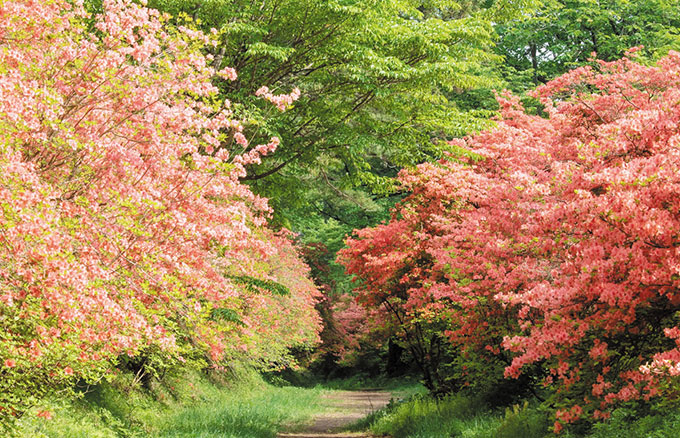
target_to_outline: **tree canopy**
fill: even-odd
[[[456,134],[460,135],[479,126],[481,116],[489,113],[460,111],[446,94],[491,83],[482,73],[484,65],[494,62],[492,17],[507,15],[508,4],[491,4],[481,9],[470,4],[451,1],[385,0],[281,0],[276,2],[156,0],[151,5],[176,15],[184,13],[206,28],[214,27],[220,31],[220,43],[213,51],[217,63],[235,67],[239,73],[237,81],[224,81],[218,84],[223,93],[239,97],[235,112],[250,123],[245,130],[249,138],[262,139],[276,134],[283,142],[276,155],[267,157],[244,178],[256,192],[270,198],[275,210],[285,221],[305,213],[293,213],[294,208],[328,217],[343,216],[349,203],[360,205],[370,219],[370,211],[376,209],[371,195],[389,193],[393,188],[392,178],[400,167],[439,158],[448,147],[442,140]],[[298,86],[302,97],[285,113],[273,113],[252,96],[261,85],[286,92]]]
[[[597,58],[607,61],[619,60],[630,47],[645,46],[641,54],[653,61],[665,55],[669,49],[677,49],[680,44],[680,3],[676,0],[603,0],[599,1],[579,0],[545,0],[534,13],[529,13],[519,19],[500,24],[496,28],[499,35],[496,52],[504,57],[505,62],[503,67],[508,73],[509,83],[520,92],[550,80],[567,71],[587,63],[594,53]]]

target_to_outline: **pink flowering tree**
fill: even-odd
[[[486,274],[489,258],[474,253],[475,248],[489,240],[476,225],[472,215],[476,213],[483,195],[482,181],[474,175],[472,167],[477,157],[471,157],[468,164],[444,161],[434,164],[424,164],[412,171],[401,171],[400,181],[412,194],[397,206],[389,223],[370,229],[359,230],[348,242],[348,248],[340,252],[340,260],[358,281],[357,302],[370,311],[382,313],[382,327],[377,331],[382,339],[385,329],[399,338],[423,374],[425,385],[435,393],[447,392],[471,385],[508,392],[500,384],[504,379],[502,373],[510,358],[499,348],[504,334],[509,333],[512,325],[510,314],[501,304],[494,301],[493,278]],[[460,223],[464,215],[470,215],[470,223]]]
[[[99,379],[119,358],[154,352],[170,360],[184,361],[190,356],[204,355],[216,364],[237,354],[261,362],[281,360],[287,347],[316,343],[319,322],[314,312],[316,290],[288,237],[271,233],[265,226],[270,211],[265,201],[239,182],[245,167],[276,148],[278,139],[262,145],[247,145],[240,121],[231,116],[230,102],[219,100],[211,81],[216,75],[234,80],[234,70],[215,71],[200,50],[213,38],[185,27],[172,28],[158,12],[127,0],[104,0],[102,14],[90,18],[79,1],[53,0],[10,0],[0,6],[0,286],[0,425],[20,414],[50,390],[70,385],[76,378]],[[286,96],[262,96],[280,106],[292,101],[298,94]],[[233,142],[248,146],[242,155],[230,156],[227,152]]]
[[[401,174],[401,182],[414,193],[395,210],[391,223],[359,232],[349,241],[342,260],[359,281],[360,304],[373,308],[398,300],[408,326],[427,317],[446,321],[445,336],[460,358],[478,356],[477,372],[484,371],[483,363],[506,365],[494,368],[508,378],[529,377],[540,380],[554,394],[549,402],[556,412],[555,431],[582,418],[605,418],[617,403],[663,396],[666,400],[677,399],[680,368],[680,331],[677,316],[680,306],[680,178],[680,74],[680,53],[672,52],[655,66],[635,64],[633,52],[620,61],[579,68],[534,91],[545,107],[547,118],[526,114],[516,97],[499,97],[503,115],[495,128],[454,143],[462,153],[436,164],[424,164]],[[476,367],[461,367],[457,372],[464,376]]]

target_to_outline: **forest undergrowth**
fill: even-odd
[[[321,388],[303,388],[288,386],[275,386],[265,381],[258,373],[244,367],[228,373],[215,373],[183,372],[154,383],[149,389],[135,383],[133,375],[121,375],[112,381],[80,388],[80,398],[72,401],[55,398],[45,401],[41,408],[51,412],[50,419],[27,414],[19,423],[18,438],[185,438],[192,437],[215,438],[273,438],[282,427],[291,428],[310,419],[312,415],[324,409],[320,403],[321,395],[328,391]]]
[[[369,416],[353,425],[352,430],[368,430],[376,436],[400,438],[544,438],[555,437],[550,416],[546,409],[541,407],[537,400],[523,400],[518,403],[503,407],[492,407],[479,397],[460,394],[454,394],[439,399],[423,394],[416,394],[406,400],[393,402],[385,408]],[[667,438],[680,436],[680,412],[676,409],[667,409],[657,406],[643,415],[632,406],[615,410],[608,421],[589,426],[584,424],[580,430],[568,430],[560,436],[567,438]]]
[[[323,402],[323,396],[336,391],[379,389],[390,391],[394,396],[388,406],[363,418],[348,428],[350,432],[366,431],[378,437],[407,438],[541,438],[554,437],[550,414],[536,399],[519,401],[509,406],[494,406],[481,396],[461,393],[438,398],[429,395],[423,386],[411,378],[374,378],[361,375],[325,381],[308,376],[293,386],[286,380],[269,374],[264,376],[251,369],[241,367],[231,371],[206,373],[183,371],[154,382],[146,388],[130,374],[119,374],[115,379],[98,384],[79,387],[80,397],[74,400],[51,398],[33,410],[48,410],[51,418],[27,415],[19,421],[18,438],[190,438],[273,438],[282,430],[300,430],[315,417],[330,410]],[[657,406],[642,413],[632,405],[615,411],[608,421],[561,434],[566,438],[667,438],[680,436],[680,411]]]

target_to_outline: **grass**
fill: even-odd
[[[216,382],[197,372],[169,378],[149,391],[134,386],[132,376],[119,376],[116,381],[85,388],[81,400],[47,400],[19,421],[18,438],[273,438],[282,427],[292,431],[316,414],[332,409],[324,404],[321,396],[331,387],[345,390],[383,387],[394,393],[395,397],[387,407],[361,420],[352,426],[351,430],[370,430],[374,435],[398,438],[536,438],[556,437],[550,431],[551,419],[539,406],[527,403],[504,409],[489,409],[481,399],[459,394],[437,399],[427,396],[422,385],[407,381],[364,381],[358,378],[305,388],[275,385],[265,382],[257,373],[241,371],[226,382]],[[560,437],[567,438],[658,438],[680,437],[680,409],[657,409],[655,414],[637,417],[633,409],[615,410],[610,421],[594,425],[585,435],[566,430]],[[37,417],[36,412],[46,409],[53,413],[53,419],[47,420]]]
[[[449,396],[438,400],[425,395],[417,395],[403,402],[394,402],[385,408],[360,421],[353,426],[354,430],[369,429],[374,435],[407,438],[556,438],[551,429],[553,418],[536,404],[525,403],[521,406],[517,405],[502,410],[489,408],[480,400],[458,394]],[[672,409],[657,409],[657,413],[639,417],[633,410],[622,408],[614,411],[611,419],[605,422],[594,424],[589,431],[582,433],[567,430],[558,436],[565,438],[663,438],[680,437],[680,410],[676,408]]]
[[[269,438],[273,438],[282,425],[293,427],[307,421],[314,413],[325,410],[321,403],[321,396],[325,391],[320,388],[277,387],[263,381],[259,376],[252,373],[244,373],[227,383],[216,383],[197,373],[190,373],[169,380],[151,392],[125,386],[125,378],[111,384],[105,383],[89,388],[80,400],[72,401],[53,400],[47,401],[19,421],[18,438]],[[49,420],[36,417],[36,411],[46,409],[52,412],[53,418]]]
[[[212,438],[273,438],[280,426],[284,424],[290,426],[302,423],[320,410],[319,399],[322,391],[318,389],[307,389],[288,387],[275,387],[267,385],[242,387],[235,391],[221,392],[211,400],[179,410],[165,417],[158,437],[167,438],[187,438],[191,437]]]
[[[631,410],[625,409],[619,409],[614,411],[610,420],[606,422],[594,425],[593,429],[587,438],[665,438],[680,437],[680,411],[677,409],[668,409],[668,412],[654,414],[641,417],[637,417]],[[566,435],[566,438],[576,437],[574,435]]]
[[[538,411],[526,405],[521,407],[517,406],[508,409],[504,412],[487,408],[481,400],[459,394],[437,399],[424,395],[417,395],[402,403],[393,403],[385,409],[357,423],[354,428],[366,427],[374,434],[403,438],[449,438],[453,437],[474,438],[542,438],[549,435],[547,418]]]
[[[464,428],[464,420],[472,419],[481,407],[471,400],[463,397],[453,396],[438,400],[429,397],[417,396],[406,403],[399,404],[381,416],[377,416],[369,430],[378,435],[386,435],[415,438],[448,438],[459,435]]]

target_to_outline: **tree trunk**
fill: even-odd
[[[406,370],[406,364],[402,360],[402,356],[405,349],[392,339],[390,339],[388,345],[388,354],[386,366],[385,370],[388,376],[393,377],[400,376],[404,374]]]

